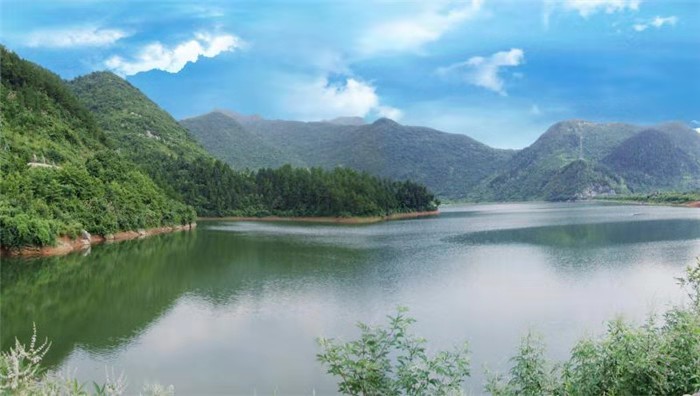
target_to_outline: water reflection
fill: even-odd
[[[450,242],[472,244],[476,245],[485,244],[495,244],[518,243],[560,248],[579,248],[583,249],[613,245],[700,239],[700,220],[688,219],[671,219],[667,220],[634,221],[605,223],[557,225],[475,232],[446,238]]]
[[[102,380],[105,364],[124,370],[136,386],[144,379],[176,384],[179,393],[255,393],[272,393],[277,385],[280,393],[333,393],[334,382],[315,361],[315,336],[351,337],[355,320],[378,321],[398,305],[407,305],[418,320],[417,331],[440,349],[466,339],[472,344],[474,366],[471,390],[481,391],[481,363],[505,362],[525,330],[534,324],[547,335],[554,357],[561,356],[585,330],[599,330],[605,320],[620,312],[637,319],[648,311],[650,302],[665,303],[679,296],[673,278],[700,253],[700,214],[678,208],[577,205],[517,204],[455,208],[436,218],[359,226],[240,223],[204,223],[195,231],[95,247],[91,254],[29,261],[3,260],[0,267],[2,277],[0,339],[5,350],[17,335],[27,339],[33,323],[54,342],[46,361],[55,366],[78,367],[81,380]]]

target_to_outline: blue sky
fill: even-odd
[[[125,77],[178,119],[222,108],[280,119],[316,120],[352,115],[372,120],[385,115],[405,124],[423,125],[450,132],[463,133],[496,147],[519,148],[532,143],[551,123],[569,118],[649,124],[676,119],[700,129],[700,0],[477,0],[455,1],[338,0],[212,1],[102,1],[80,0],[23,1],[2,0],[0,11],[0,41],[11,49],[68,79],[97,70],[111,70]]]

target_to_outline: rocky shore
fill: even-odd
[[[58,238],[54,246],[26,246],[15,248],[0,248],[0,255],[11,257],[36,257],[59,256],[67,254],[76,251],[86,250],[93,245],[104,243],[111,243],[128,240],[137,239],[160,234],[194,229],[198,225],[195,223],[185,225],[161,227],[148,229],[142,229],[134,231],[125,231],[103,236],[99,235],[91,235],[87,231],[83,231],[79,237],[72,239],[64,236]]]

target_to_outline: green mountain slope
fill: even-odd
[[[551,201],[558,201],[583,199],[600,196],[605,196],[628,192],[626,185],[624,183],[623,179],[603,167],[584,160],[576,160],[560,168],[544,186],[543,191],[544,199]]]
[[[73,80],[69,84],[79,99],[91,112],[115,148],[136,163],[173,197],[194,206],[199,215],[216,215],[226,213],[227,208],[244,205],[239,197],[243,194],[241,176],[235,173],[226,165],[215,160],[179,123],[136,88],[121,78],[109,72],[96,72]]]
[[[0,94],[2,140],[0,154],[0,245],[6,248],[27,245],[52,245],[59,235],[74,236],[82,230],[102,235],[121,230],[131,230],[190,222],[195,217],[192,209],[170,198],[132,163],[109,148],[107,137],[100,129],[90,113],[75,97],[58,76],[0,47],[2,90]]]
[[[634,192],[648,192],[656,190],[666,190],[673,189],[683,191],[700,188],[700,150],[697,146],[700,141],[700,134],[687,127],[687,130],[672,128],[665,131],[657,129],[650,129],[642,131],[623,142],[601,161],[624,178],[630,189]]]
[[[640,128],[630,125],[614,123],[600,124],[577,120],[558,122],[551,127],[531,145],[514,155],[501,171],[490,178],[479,190],[478,197],[487,200],[525,200],[546,198],[546,185],[566,166],[572,162],[581,159],[595,163],[612,151],[619,144],[636,133]]]
[[[325,122],[308,122],[273,120],[266,120],[259,117],[247,117],[234,113],[221,113],[233,117],[248,131],[282,152],[280,160],[294,163],[300,159],[308,166],[318,166],[329,169],[338,166],[353,168],[383,177],[395,179],[408,179],[423,183],[440,196],[451,198],[464,198],[481,180],[500,169],[514,152],[510,150],[493,149],[464,135],[446,133],[428,128],[405,126],[388,119],[380,119],[371,124],[361,124],[359,120],[342,118]],[[194,132],[204,128],[219,141],[225,140],[226,130],[211,127],[213,123],[204,118],[187,120],[187,127]],[[226,162],[245,166],[246,156],[233,154],[233,149]],[[259,166],[274,166],[273,160],[266,163],[255,162]],[[267,153],[269,148],[262,146],[261,150]],[[211,126],[206,129],[200,125]]]
[[[216,118],[223,120],[222,115],[235,119],[238,136],[245,142],[246,154],[219,147],[220,157],[239,166],[262,166],[275,163],[268,159],[256,161],[269,155],[270,147],[279,149],[278,162],[302,161],[304,165],[328,168],[344,166],[395,179],[413,179],[425,184],[442,197],[497,201],[544,199],[577,199],[608,194],[697,189],[700,182],[698,168],[700,161],[700,134],[679,122],[654,126],[655,132],[646,132],[644,127],[620,123],[598,123],[576,120],[559,122],[551,127],[532,145],[519,151],[493,149],[464,135],[443,133],[429,128],[405,126],[383,118],[371,124],[362,124],[360,120],[342,118],[325,122],[302,122],[264,119],[258,116],[246,116],[233,112],[221,111]],[[226,130],[206,121],[208,115],[187,124],[194,131],[205,128],[214,141],[225,141]],[[248,159],[257,149],[261,154],[254,160]],[[264,144],[255,141],[253,135],[259,137]]]
[[[349,169],[322,170],[318,169],[296,169],[286,166],[276,170],[236,171],[227,164],[211,156],[188,132],[185,128],[129,83],[110,73],[101,72],[78,78],[71,82],[71,86],[83,104],[91,109],[95,118],[118,150],[138,164],[170,195],[195,207],[201,216],[252,215],[354,216],[387,214],[395,212],[433,210],[437,203],[431,193],[419,184],[391,182]],[[234,142],[238,138],[249,139],[245,150],[251,150],[252,141],[258,151],[265,141],[254,134],[240,130],[234,122],[223,123],[221,118],[215,113],[200,119],[198,135],[210,142]],[[283,150],[270,148],[268,154],[262,157],[272,162],[266,166],[273,166],[281,162],[275,155]],[[208,134],[213,125],[217,125],[217,135]],[[254,155],[245,157],[249,160],[257,159]],[[228,149],[239,149],[235,143]],[[252,122],[257,117],[247,117]]]
[[[208,157],[208,153],[199,145],[177,121],[127,81],[110,72],[95,72],[75,79],[69,82],[71,88],[86,108],[90,110],[109,138],[113,140],[118,148],[136,159],[156,154],[161,154],[171,157],[183,157],[189,159],[200,157]]]
[[[272,146],[261,137],[252,133],[247,130],[233,118],[220,112],[216,111],[199,117],[182,120],[180,124],[189,130],[190,134],[207,150],[215,157],[226,162],[235,168],[240,169],[248,168],[255,169],[266,167],[278,167],[288,163],[297,166],[305,164],[294,155],[280,148]]]
[[[606,191],[610,194],[619,193],[678,190],[683,191],[697,187],[700,180],[698,165],[700,158],[700,134],[679,123],[663,124],[649,130],[633,125],[617,123],[595,123],[577,120],[556,123],[534,143],[516,154],[506,165],[504,169],[490,178],[480,187],[479,197],[490,200],[570,199],[589,197],[598,195]],[[566,166],[583,159],[588,164],[584,173],[576,172],[580,177],[564,178]],[[552,193],[551,185],[555,181],[557,185],[556,193]]]

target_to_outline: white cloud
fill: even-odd
[[[396,120],[400,118],[402,114],[399,109],[382,104],[374,86],[366,82],[353,78],[347,78],[344,82],[337,84],[330,83],[327,78],[321,77],[309,81],[297,82],[288,87],[288,91],[285,95],[283,106],[297,118],[308,121],[334,118],[340,116],[355,116],[364,117],[368,115],[377,115],[381,117],[387,117]]]
[[[491,146],[502,148],[522,148],[531,144],[550,126],[556,121],[572,117],[573,111],[561,103],[552,103],[542,102],[537,104],[543,112],[540,116],[532,114],[531,102],[525,98],[520,99],[514,98],[506,101],[494,96],[489,97],[460,97],[442,98],[435,100],[410,102],[404,110],[406,114],[402,123],[409,125],[422,125],[448,132],[465,134]]]
[[[455,75],[470,84],[485,88],[506,96],[507,92],[504,88],[504,82],[499,73],[501,68],[506,67],[513,67],[522,64],[524,60],[524,50],[515,48],[508,51],[501,51],[493,54],[487,57],[477,56],[473,57],[466,61],[437,69],[437,74],[445,77],[449,77]]]
[[[604,12],[610,14],[627,10],[634,11],[638,11],[642,0],[543,0],[543,6],[542,21],[545,28],[549,28],[550,17],[556,11],[574,11],[579,13],[582,17],[586,18],[598,12]]]
[[[629,10],[634,11],[638,10],[641,0],[567,0],[563,2],[563,7],[570,10],[578,11],[581,16],[586,17],[595,13],[602,11],[606,13],[612,13],[620,11]]]
[[[95,46],[105,46],[110,45],[123,38],[130,35],[120,29],[104,29],[88,26],[58,29],[51,29],[35,31],[29,34],[26,43],[29,47],[41,47],[62,48]]]
[[[418,52],[426,44],[437,40],[448,31],[463,22],[475,16],[481,8],[484,0],[472,0],[466,3],[461,3],[457,6],[434,8],[434,3],[427,2],[429,8],[416,15],[387,21],[369,28],[359,39],[357,43],[358,51],[363,55],[369,55],[385,53],[406,52]]]
[[[677,23],[678,19],[676,16],[663,17],[657,16],[652,19],[648,21],[638,23],[633,25],[633,30],[640,32],[646,30],[651,27],[659,29],[665,25],[673,26]]]
[[[210,58],[226,52],[241,48],[243,44],[242,40],[236,36],[228,34],[222,34],[214,35],[206,33],[197,33],[194,39],[183,42],[173,47],[167,47],[158,42],[144,46],[130,61],[119,56],[113,56],[105,61],[105,65],[110,69],[121,75],[133,75],[138,73],[156,69],[172,73],[176,73],[183,69],[187,63],[195,63],[201,56]]]
[[[376,107],[376,112],[379,117],[383,117],[388,118],[393,120],[397,120],[402,119],[403,113],[400,109],[388,106],[381,105]]]

